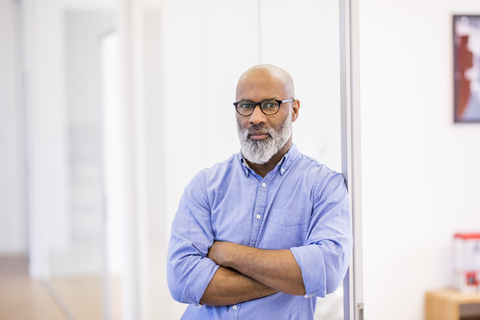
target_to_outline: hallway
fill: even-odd
[[[102,283],[100,278],[91,276],[73,277],[58,277],[49,281],[42,281],[32,280],[28,274],[28,262],[25,256],[0,256],[0,320],[102,320]],[[120,279],[112,279],[112,319],[120,319]]]
[[[47,319],[54,320],[67,320],[63,313],[49,294],[44,286],[41,282],[30,279],[28,275],[28,263],[26,257],[22,256],[0,256],[0,320],[43,320]]]

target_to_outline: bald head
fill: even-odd
[[[237,101],[241,99],[248,99],[252,100],[251,98],[242,96],[245,92],[245,91],[258,93],[263,91],[267,92],[272,90],[273,87],[280,89],[284,92],[284,97],[271,97],[269,98],[286,99],[294,98],[294,86],[292,77],[283,69],[274,65],[268,64],[260,64],[248,69],[240,78],[237,84],[236,91],[236,95]]]

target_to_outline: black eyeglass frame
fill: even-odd
[[[242,116],[250,116],[254,111],[257,106],[259,106],[260,110],[266,115],[274,115],[278,113],[280,109],[282,103],[285,103],[292,102],[296,99],[295,98],[283,100],[270,99],[266,99],[259,102],[252,102],[252,103],[254,106],[250,114],[241,114],[238,110],[237,104],[241,102],[246,100],[242,100],[232,103],[234,104],[236,112]],[[265,113],[261,106],[263,102],[268,101],[272,101],[272,100],[277,102],[279,105],[278,104],[278,109],[275,113],[271,114],[269,114]]]

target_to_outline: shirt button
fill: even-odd
[[[306,295],[303,296],[306,298],[310,298],[310,296],[306,294]]]
[[[262,183],[262,187],[266,187],[266,183]]]
[[[231,307],[235,310],[237,309],[237,305],[233,305],[235,306]]]
[[[284,171],[284,169],[281,169],[281,173],[285,172]]]
[[[245,173],[248,174],[248,170],[245,170]]]
[[[256,217],[257,219],[261,219],[261,215],[258,214]]]

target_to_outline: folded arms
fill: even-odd
[[[210,305],[229,305],[263,297],[280,291],[285,293],[304,296],[305,292],[301,270],[294,258],[290,250],[264,250],[233,243],[216,241],[210,249],[207,256],[220,266],[205,291],[200,303]]]

